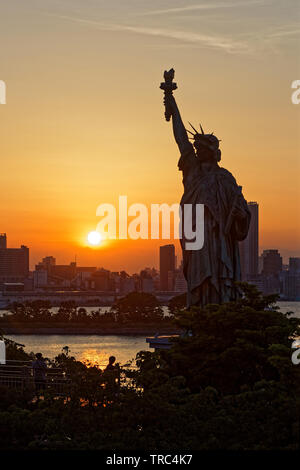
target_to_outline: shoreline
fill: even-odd
[[[126,336],[152,336],[158,333],[161,335],[168,335],[179,334],[182,332],[179,328],[154,325],[146,325],[144,326],[104,327],[26,327],[0,327],[0,331],[5,335],[35,335],[39,336],[46,335],[96,335],[103,336],[107,335]]]

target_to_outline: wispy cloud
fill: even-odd
[[[293,26],[290,28],[281,29],[279,30],[269,34],[268,37],[271,38],[279,38],[287,36],[290,36],[299,35],[300,31],[300,28],[296,26],[297,27]]]
[[[228,53],[247,53],[251,52],[251,48],[246,42],[242,42],[225,37],[211,34],[210,35],[178,30],[163,29],[154,27],[134,26],[118,24],[101,23],[97,21],[60,15],[60,18],[76,22],[92,25],[102,30],[121,32],[126,32],[144,35],[173,39],[183,42],[195,44],[199,46],[220,49]]]
[[[208,3],[193,5],[186,5],[188,6],[170,8],[166,9],[154,10],[141,13],[137,13],[136,16],[147,16],[158,15],[171,14],[185,12],[201,10],[214,10],[219,9],[234,8],[258,5],[258,4],[265,5],[269,1],[273,0],[250,0],[252,1],[240,2],[234,2]]]
[[[114,25],[115,30],[126,31],[139,34],[171,38],[176,40],[194,43],[208,47],[221,49],[227,52],[250,52],[248,44],[247,44],[226,38],[221,36],[202,34],[184,31],[161,29],[162,28],[144,27],[134,26]]]
[[[219,50],[232,54],[256,54],[262,51],[266,48],[274,52],[278,51],[279,42],[284,39],[291,40],[300,32],[298,24],[282,24],[281,26],[264,29],[264,31],[247,31],[236,34],[219,34],[209,30],[209,33],[196,32],[159,26],[130,25],[93,20],[72,16],[65,16],[49,13],[49,15],[70,21],[90,25],[100,30],[115,32],[122,32],[169,39],[174,41],[174,46],[189,46]],[[206,4],[182,7],[181,11],[193,8],[203,9],[206,8],[216,8],[225,5],[220,3]],[[256,4],[260,3],[265,5],[267,1],[272,2],[275,0],[253,0],[248,2],[238,3],[241,6]],[[226,3],[226,7],[236,5],[237,3]],[[179,8],[173,8],[172,11],[177,10],[178,12]],[[162,12],[168,10],[159,10]]]

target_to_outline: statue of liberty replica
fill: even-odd
[[[178,87],[173,81],[174,75],[174,69],[164,72],[164,81],[160,87],[164,92],[165,116],[167,121],[172,120],[174,137],[181,155],[178,164],[179,170],[182,171],[184,191],[180,204],[184,215],[184,204],[191,204],[193,209],[197,204],[204,204],[204,243],[202,248],[197,250],[186,250],[186,237],[182,234],[181,243],[183,254],[183,269],[185,278],[187,282],[187,308],[194,306],[204,306],[211,303],[218,304],[235,300],[241,296],[236,281],[241,280],[240,262],[238,242],[246,238],[248,232],[250,220],[250,213],[240,187],[231,173],[219,165],[221,159],[220,140],[212,133],[205,133],[201,125],[199,131],[190,124],[191,130],[186,130],[172,92]],[[191,225],[195,226],[195,211]]]

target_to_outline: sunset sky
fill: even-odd
[[[54,255],[59,263],[70,263],[76,255],[78,264],[132,272],[158,263],[158,246],[167,241],[111,241],[96,249],[85,246],[86,235],[97,226],[96,208],[101,203],[117,204],[119,195],[127,195],[129,203],[178,203],[182,193],[182,178],[177,166],[179,155],[172,133],[171,124],[164,121],[163,94],[159,87],[164,69],[174,67],[178,89],[175,94],[184,122],[201,123],[206,131],[213,131],[221,139],[222,165],[234,174],[248,201],[257,201],[260,206],[260,249],[278,248],[286,260],[291,256],[300,256],[300,227],[299,220],[300,198],[300,106],[291,103],[291,82],[300,78],[299,2],[290,0],[200,0],[84,0],[12,0],[1,3],[0,55],[1,59],[0,77],[7,85],[7,105],[0,105],[1,135],[0,142],[1,174],[0,232],[7,232],[9,247],[30,246],[31,267],[45,255]]]

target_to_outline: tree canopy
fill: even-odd
[[[97,449],[169,451],[192,450],[252,450],[299,449],[300,368],[291,362],[291,344],[294,337],[299,336],[299,320],[276,310],[274,297],[264,297],[254,288],[242,284],[244,296],[240,301],[219,305],[210,305],[203,309],[195,308],[189,312],[182,311],[176,315],[176,323],[187,333],[174,341],[172,348],[158,352],[141,351],[136,358],[137,369],[124,368],[120,385],[117,389],[108,387],[106,375],[95,367],[88,367],[72,357],[66,349],[55,359],[55,363],[68,373],[72,381],[67,399],[54,397],[46,394],[43,401],[34,402],[18,398],[16,393],[1,392],[5,399],[0,402],[0,447],[18,449]],[[120,302],[120,311],[131,311]]]
[[[138,292],[131,292],[124,297],[117,300],[113,306],[112,310],[115,314],[117,321],[122,322],[132,322],[147,321],[152,322],[161,321],[163,318],[163,311],[161,306],[158,300],[154,295],[150,293]]]

